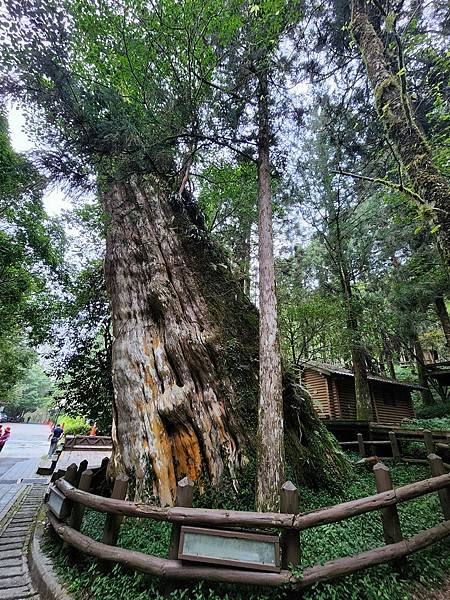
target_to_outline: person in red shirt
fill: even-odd
[[[8,425],[5,429],[4,433],[0,436],[0,453],[10,436],[10,428]]]

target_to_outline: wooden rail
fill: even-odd
[[[416,462],[419,464],[425,464],[428,462],[423,459],[417,459],[405,456],[402,452],[401,442],[420,442],[424,443],[427,454],[433,454],[436,450],[450,455],[450,435],[445,436],[446,443],[441,442],[442,435],[434,436],[432,432],[428,430],[416,431],[412,432],[405,429],[405,435],[398,431],[376,432],[377,435],[387,433],[388,438],[383,440],[378,439],[372,440],[364,440],[361,433],[357,433],[357,440],[338,442],[342,448],[358,448],[359,455],[363,458],[367,457],[366,447],[368,446],[375,455],[376,446],[390,446],[393,460],[395,461]],[[450,465],[444,463],[445,467],[450,471]],[[381,456],[385,459],[390,457]]]
[[[379,462],[374,468],[377,494],[310,512],[265,513],[192,508],[192,483],[186,478],[178,484],[176,507],[162,507],[124,500],[127,487],[127,478],[117,478],[110,498],[88,492],[95,475],[90,469],[77,474],[76,464],[69,467],[64,478],[55,482],[56,489],[70,502],[71,514],[65,519],[60,520],[49,510],[48,518],[55,531],[64,542],[84,553],[104,560],[125,564],[129,567],[172,581],[201,580],[270,586],[286,585],[292,589],[299,590],[322,581],[327,581],[375,565],[391,561],[398,566],[405,566],[405,557],[450,535],[450,474],[445,473],[442,458],[431,453],[428,458],[433,477],[394,489],[388,467]],[[272,529],[281,530],[282,568],[279,572],[255,571],[212,565],[190,564],[179,560],[177,550],[181,525],[238,528]],[[291,564],[299,566],[299,531],[339,521],[377,510],[381,511],[385,546],[307,568],[298,578],[286,568]],[[116,547],[121,522],[124,516],[172,522],[172,535],[168,558],[160,558],[135,551]],[[444,522],[405,540],[402,535],[397,509],[397,504],[434,492],[438,493]],[[79,532],[86,507],[108,514],[101,543]],[[282,510],[298,511],[298,492],[291,482],[286,482],[281,491]]]
[[[61,479],[56,482],[56,486],[68,499],[100,512],[139,518],[149,518],[154,520],[189,525],[221,526],[234,527],[295,529],[302,530],[339,521],[413,499],[432,492],[438,491],[450,485],[450,473],[410,484],[375,495],[300,514],[266,513],[199,508],[179,507],[163,507],[97,496],[77,489],[67,481]]]

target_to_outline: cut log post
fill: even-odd
[[[76,487],[79,487],[79,485],[81,478],[82,474],[87,470],[88,464],[88,460],[84,459],[86,460],[81,461],[78,468],[77,474]]]
[[[191,508],[193,500],[194,483],[186,477],[178,482],[177,487],[175,506],[180,507],[186,507]],[[168,555],[168,559],[176,559],[178,556],[178,551],[181,527],[179,524],[172,524],[171,537]]]
[[[398,441],[395,432],[391,431],[390,431],[388,435],[389,435],[389,440],[391,445],[392,453],[393,458],[395,462],[399,462],[401,458],[401,455]]]
[[[59,479],[64,477],[65,473],[66,472],[62,469],[58,469],[56,472],[55,470],[51,478],[51,482],[53,482]]]
[[[357,437],[358,444],[360,456],[363,458],[366,456],[365,447],[364,443],[363,436],[360,432],[359,434],[358,432]]]
[[[438,493],[442,511],[445,519],[448,520],[450,519],[450,487],[446,487],[439,490]],[[437,477],[445,474],[445,470],[442,458],[435,454],[429,454],[428,459],[430,464],[431,472],[433,477]]]
[[[381,510],[381,515],[385,544],[394,544],[403,540],[397,506],[394,505]],[[376,485],[376,489],[378,493],[389,491],[394,489],[389,468],[382,463],[378,463],[373,469]],[[401,559],[397,559],[394,563],[395,568],[405,574],[407,566],[406,558]]]
[[[72,512],[69,523],[70,527],[78,531],[80,530],[83,517],[84,516],[85,508],[81,503],[75,503],[73,507]],[[81,475],[79,484],[78,489],[82,491],[89,492],[93,475],[93,470],[85,470]]]
[[[424,440],[427,452],[427,455],[436,453],[435,452],[435,444],[433,438],[432,432],[429,430],[424,430],[423,435]]]
[[[123,520],[123,516],[112,514],[108,514],[106,520],[103,533],[103,543],[106,544],[116,546],[119,534],[120,526]],[[111,498],[118,500],[125,500],[128,487],[128,477],[123,475],[116,478],[111,495]]]
[[[300,536],[299,531],[293,530],[283,530],[281,537],[282,563],[282,568],[287,569],[291,565],[298,565],[300,562]],[[292,482],[288,481],[281,487],[280,502],[280,512],[290,514],[299,514],[299,496],[298,491]]]
[[[77,464],[73,463],[68,467],[67,468],[64,477],[64,479],[68,482],[73,485],[75,485],[77,477]]]

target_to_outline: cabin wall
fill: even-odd
[[[334,417],[331,407],[327,382],[327,378],[323,375],[310,369],[305,369],[303,375],[303,381],[312,398],[313,404],[320,418],[330,418]]]
[[[411,397],[411,393],[409,389],[395,386],[388,386],[371,382],[372,395],[375,401],[378,418],[378,422],[384,424],[398,424],[405,418],[414,418],[415,415]]]
[[[356,397],[355,393],[354,378],[346,377],[336,381],[339,397],[340,408],[341,414],[341,418],[345,420],[356,420]]]

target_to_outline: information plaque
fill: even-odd
[[[179,560],[218,564],[253,570],[258,570],[279,572],[281,570],[280,561],[279,536],[274,535],[268,535],[249,533],[237,531],[229,531],[183,526],[181,529],[178,556]]]
[[[68,500],[63,493],[58,490],[55,486],[51,485],[48,492],[47,505],[51,511],[58,519],[62,520],[66,518],[70,512],[70,504]]]

